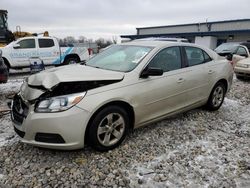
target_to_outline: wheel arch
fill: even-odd
[[[9,68],[11,68],[11,66],[7,58],[6,57],[2,57],[2,58],[4,61],[5,65]]]
[[[98,113],[103,109],[108,106],[117,106],[122,108],[128,113],[130,124],[129,123],[130,127],[129,128],[130,130],[134,128],[135,116],[134,110],[132,106],[128,103],[124,101],[116,100],[117,101],[112,101],[105,104],[98,108],[92,115],[88,122],[87,127],[84,134],[85,134],[84,139],[85,137],[85,143],[88,143],[88,138],[87,134],[90,128],[90,126],[93,120]]]
[[[70,58],[74,58],[78,59],[79,62],[80,60],[80,58],[78,54],[70,54],[66,55],[63,62],[65,63],[66,60]]]
[[[223,79],[218,80],[214,86],[218,83],[223,83],[225,87],[227,93],[228,89],[228,83],[226,79],[222,78]]]

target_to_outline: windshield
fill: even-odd
[[[238,43],[225,43],[220,45],[214,50],[218,53],[225,52],[235,52],[237,48],[239,45]]]
[[[3,17],[4,16],[0,15],[0,28],[4,28],[4,22]]]
[[[7,28],[7,16],[5,14],[1,13],[0,14],[0,28],[2,29]]]
[[[152,48],[150,47],[137,46],[123,45],[113,45],[105,50],[101,53],[95,56],[86,63],[86,65],[98,68],[116,71],[127,72],[128,72],[134,69],[139,63],[149,52]]]

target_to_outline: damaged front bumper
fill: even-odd
[[[68,150],[83,148],[84,146],[84,142],[85,130],[90,116],[89,112],[80,108],[75,106],[67,110],[62,112],[48,113],[38,113],[34,112],[34,105],[30,105],[22,99],[19,94],[14,97],[12,104],[11,110],[11,116],[14,127],[15,132],[20,136],[22,142],[34,145],[36,146],[54,149],[63,149]]]

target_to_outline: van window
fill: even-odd
[[[20,41],[16,44],[20,44],[19,50],[20,49],[35,48],[35,40],[33,39],[25,39]]]
[[[40,48],[46,48],[53,47],[54,46],[54,42],[53,39],[38,39],[39,47]]]

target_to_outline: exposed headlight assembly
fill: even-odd
[[[59,112],[67,110],[72,107],[74,106],[82,100],[86,94],[86,92],[81,92],[83,93],[78,93],[74,94],[66,95],[61,96],[53,97],[39,101],[35,108],[35,112],[45,113],[54,112]]]

